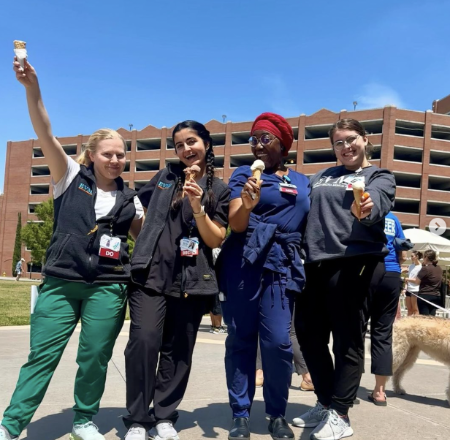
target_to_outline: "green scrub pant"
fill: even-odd
[[[30,340],[30,352],[27,363],[22,366],[16,388],[1,423],[12,436],[18,436],[29,423],[43,399],[51,379],[66,346],[79,320],[81,320],[81,330],[76,361],[79,367],[76,375],[74,392],[75,404],[73,408],[75,412],[74,424],[88,423],[98,411],[101,398],[104,391],[108,363],[111,357],[115,341],[123,324],[126,307],[126,286],[122,284],[89,284],[70,282],[54,278],[47,277],[40,289],[34,313],[31,317]]]

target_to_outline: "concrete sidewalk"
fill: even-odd
[[[448,382],[449,369],[423,356],[406,376],[404,385],[409,394],[405,396],[396,396],[388,390],[388,407],[377,407],[367,401],[367,394],[373,386],[373,378],[367,373],[363,376],[359,396],[362,402],[351,410],[350,417],[355,433],[354,440],[450,439],[450,407],[446,401],[444,392]],[[209,318],[205,318],[198,336],[190,382],[184,399],[180,406],[180,418],[177,425],[181,440],[198,440],[204,438],[226,439],[231,416],[228,404],[223,358],[225,335],[213,335],[209,333]],[[20,439],[45,440],[67,439],[72,426],[73,385],[77,367],[75,362],[79,329],[71,339],[42,404],[27,430],[22,433]],[[124,351],[128,335],[128,323],[126,323],[118,339],[108,373],[108,378],[100,412],[94,420],[107,440],[124,438],[125,430],[120,417],[125,413]],[[14,389],[20,366],[26,361],[29,343],[29,327],[0,327],[0,414],[2,414]],[[315,394],[299,390],[300,380],[295,374],[290,395],[287,417],[288,422],[315,404]],[[262,389],[257,389],[251,420],[252,440],[270,440],[267,430],[262,393]],[[298,439],[307,440],[312,429],[293,428]],[[370,371],[370,359],[366,358],[366,371]]]

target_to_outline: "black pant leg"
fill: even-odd
[[[184,395],[186,390],[191,369],[192,357],[197,334],[203,314],[207,311],[206,298],[194,296],[189,296],[185,298],[166,297],[167,307],[157,377],[152,414],[157,423],[170,421],[175,424],[179,416],[176,410]]]
[[[400,273],[396,272],[386,272],[380,284],[373,294],[371,300],[370,310],[371,318],[371,358],[372,356],[371,370],[372,374],[383,376],[391,376],[393,359],[392,354],[392,339],[393,325],[397,311],[400,292]]]
[[[328,301],[332,318],[333,352],[335,356],[334,383],[333,394],[331,400],[331,407],[340,413],[345,415],[352,406],[357,393],[364,367],[364,354],[365,336],[369,314],[368,303],[371,293],[378,285],[384,275],[385,270],[384,261],[374,257],[361,256],[356,258],[339,259],[329,263],[334,265],[335,270],[330,280],[330,293]]]
[[[154,420],[149,414],[149,406],[154,397],[157,363],[162,340],[164,321],[166,310],[166,297],[151,290],[132,284],[129,288],[129,302],[131,319],[129,340],[125,352],[126,380],[126,404],[129,415],[123,418],[127,429],[134,423],[139,423],[149,430],[154,424]]]
[[[418,303],[419,313],[420,315],[429,316],[436,316],[436,313],[437,309],[420,298],[417,299]],[[419,293],[419,296],[436,305],[441,306],[441,301],[440,297],[434,295],[422,294]]]
[[[296,334],[314,385],[317,397],[321,404],[327,406],[331,403],[331,398],[333,391],[333,384],[334,370],[333,361],[328,346],[331,329],[331,319],[327,305],[329,271],[325,269],[323,264],[310,263],[305,265],[306,281],[305,289],[296,298],[294,319]]]
[[[308,374],[308,369],[297,337],[295,329],[295,307],[291,326],[290,337],[291,340],[294,359],[294,363],[296,372],[299,375]]]

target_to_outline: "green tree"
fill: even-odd
[[[16,272],[15,271],[16,265],[19,260],[20,262],[21,256],[21,248],[22,238],[21,240],[22,234],[21,212],[19,212],[18,215],[18,224],[17,222],[15,241],[14,248],[12,264],[12,273]]]
[[[53,219],[54,209],[53,200],[52,198],[36,206],[35,213],[40,223],[29,223],[22,229],[22,240],[31,251],[32,260],[37,264],[44,263],[46,251],[49,246],[53,230]]]

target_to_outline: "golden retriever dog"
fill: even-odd
[[[396,321],[394,325],[393,338],[393,382],[394,392],[398,394],[405,394],[405,390],[401,387],[401,381],[404,375],[414,364],[418,357],[420,352],[422,351],[435,360],[444,364],[450,367],[450,320],[428,316],[410,316]],[[450,404],[450,377],[449,379],[449,386],[446,390],[447,399]]]

